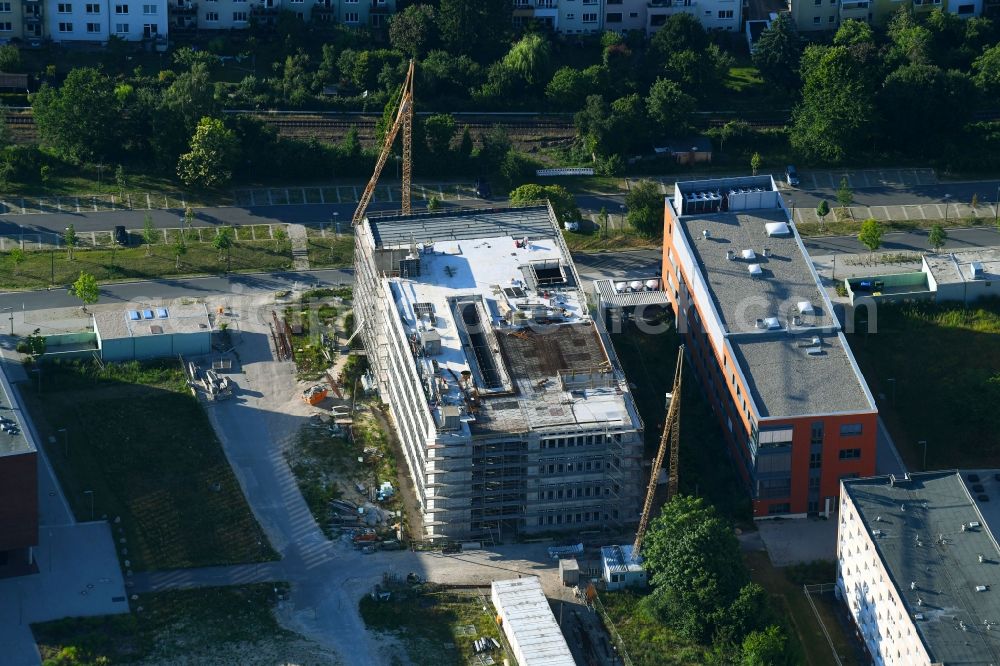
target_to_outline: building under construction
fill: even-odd
[[[627,383],[602,323],[592,318],[577,273],[550,206],[367,217],[356,227],[355,314],[379,393],[390,407],[421,506],[426,538],[508,539],[516,535],[563,530],[612,529],[637,522],[641,505],[642,424]]]

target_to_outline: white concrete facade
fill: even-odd
[[[687,13],[697,18],[706,30],[718,30],[734,32],[739,30],[742,24],[741,19],[742,2],[738,0],[664,0],[645,3],[647,15],[646,22],[646,33],[651,35],[659,30],[670,16],[680,13]]]
[[[603,18],[604,0],[558,0],[558,17],[556,27],[557,31],[565,35],[586,34],[593,34],[603,30]]]
[[[45,3],[44,12],[47,35],[55,42],[94,42],[105,43],[112,36],[128,41],[140,41],[144,39],[166,38],[168,34],[168,0],[71,0],[56,2],[50,0]]]
[[[330,21],[352,26],[384,27],[396,8],[396,0],[204,0],[194,3],[189,0],[174,0],[178,8],[185,8],[192,5],[196,8],[197,22],[190,26],[184,16],[190,12],[173,10],[176,26],[179,21],[185,27],[207,30],[247,28],[253,21],[267,23],[275,21],[280,12],[292,12],[304,21]]]

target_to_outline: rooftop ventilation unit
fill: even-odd
[[[735,252],[732,250],[727,250],[726,252],[726,256],[727,260],[732,261],[735,259]]]
[[[703,230],[702,235],[704,239],[709,239],[711,236],[710,232],[708,229],[704,229],[706,230]]]
[[[980,527],[980,523],[977,521],[970,521],[969,524],[969,528],[972,529],[977,529]]]
[[[811,344],[815,346],[822,346],[822,340],[821,338],[817,336],[813,336],[811,339]]]
[[[987,585],[978,585],[974,588],[976,592],[985,592],[989,589]]]
[[[765,224],[765,232],[769,237],[790,235],[791,232],[786,222],[771,222]]]
[[[741,255],[744,260],[753,260],[757,257],[752,249],[746,249],[742,251]]]
[[[823,354],[824,350],[820,347],[806,347],[806,353],[811,356],[819,356]]]
[[[975,261],[970,264],[970,270],[972,279],[982,279],[984,276],[984,270],[982,262]]]
[[[873,535],[877,537],[881,537],[883,535],[883,531],[880,529],[874,529],[873,531]]]
[[[762,270],[760,265],[756,263],[748,264],[747,268],[749,273],[752,277],[757,277],[762,275]]]
[[[762,253],[763,257],[768,258],[772,257],[771,256],[771,252],[770,248],[765,247],[764,249],[763,247]]]
[[[777,330],[781,328],[780,321],[775,317],[768,317],[763,319],[764,324],[764,328],[768,330]]]
[[[128,311],[128,316],[129,320],[133,321],[137,321],[141,319],[141,315],[138,311],[130,310],[132,311]]]
[[[815,310],[813,306],[810,301],[799,301],[797,304],[798,313],[803,314],[814,314]]]

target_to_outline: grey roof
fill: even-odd
[[[994,536],[1000,524],[1000,470],[972,470],[913,474],[906,480],[891,485],[887,477],[843,481],[845,490],[853,501],[870,534],[874,528],[881,530],[882,536],[871,538],[911,616],[921,612],[925,618],[914,623],[933,663],[954,664],[1000,664],[1000,628],[987,630],[985,622],[1000,623],[1000,553]],[[970,493],[970,474],[978,476],[984,492]],[[961,525],[976,521],[986,525],[963,531]],[[978,585],[988,586],[988,592],[975,592]],[[979,563],[978,555],[984,555],[985,563]],[[910,590],[910,582],[916,583],[916,589]]]
[[[791,335],[783,331],[775,333],[733,335],[728,338],[733,350],[735,360],[740,365],[752,396],[762,418],[781,416],[801,416],[810,414],[865,411],[874,409],[844,347],[843,337],[838,333],[822,333],[813,331],[803,334]],[[808,353],[809,349],[818,349],[820,353]],[[821,345],[814,344],[814,338],[819,338]]]
[[[516,238],[526,237],[530,239],[549,237],[558,232],[558,227],[549,214],[547,205],[517,208],[483,209],[453,212],[417,214],[407,216],[395,215],[379,216],[371,212],[367,218],[377,247],[395,247],[418,243],[510,236]]]
[[[973,280],[972,264],[978,262],[982,269],[983,275],[982,279],[989,280],[1000,279],[1000,247],[982,247],[949,253],[927,254],[925,258],[928,267],[935,280],[939,284],[959,284]]]
[[[602,278],[594,281],[595,289],[603,305],[613,307],[631,307],[645,305],[659,305],[666,306],[670,304],[666,293],[658,286],[654,289],[635,291],[628,291],[624,290],[620,292],[616,289],[615,284],[623,281]],[[626,283],[638,281],[644,284],[651,278],[642,277],[625,280]],[[652,278],[659,284],[660,278]]]
[[[833,314],[827,311],[811,269],[794,235],[769,237],[764,229],[767,223],[789,221],[784,210],[777,208],[730,213],[683,216],[679,218],[706,282],[727,333],[755,330],[757,318],[778,317],[782,326],[787,327],[798,312],[796,303],[808,300],[816,310],[816,315],[803,318],[809,326],[824,327],[834,325]],[[751,276],[748,266],[758,264],[762,272],[760,276]],[[742,259],[744,250],[753,250],[755,259]],[[735,256],[732,260],[727,257],[727,250],[732,250]],[[764,249],[770,250],[771,257],[763,257]],[[707,230],[710,235],[706,238],[702,233]]]
[[[168,307],[132,303],[129,308],[108,310],[95,312],[93,316],[95,329],[104,340],[167,334],[202,333],[210,333],[212,329],[207,307],[204,303],[174,304]],[[136,320],[130,319],[129,312],[138,312],[141,317]],[[152,311],[152,318],[148,317],[148,311]],[[166,317],[160,316],[165,311]]]

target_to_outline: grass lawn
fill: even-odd
[[[103,370],[92,363],[44,364],[41,395],[29,386],[22,392],[47,452],[78,520],[91,519],[91,497],[96,517],[120,518],[133,570],[155,570],[261,561],[275,557],[251,512],[201,405],[186,390],[184,373],[177,362],[106,364]]]
[[[679,480],[681,493],[703,496],[729,519],[739,523],[750,521],[750,501],[737,476],[737,472],[728,458],[720,427],[700,389],[694,369],[687,364],[684,370],[683,399],[680,426],[681,439]],[[665,416],[665,394],[671,390],[680,337],[673,328],[660,334],[642,334],[633,326],[629,326],[621,333],[612,335],[613,344],[630,382],[635,385],[633,394],[645,426],[646,454],[651,457],[658,447]]]
[[[334,236],[320,237],[310,236],[307,241],[308,256],[311,267],[342,267],[351,265],[353,261],[354,240],[353,235],[345,234],[338,238]]]
[[[968,309],[961,305],[924,303],[907,306],[880,305],[877,312],[877,332],[864,334],[865,326],[858,326],[849,343],[874,395],[883,394],[888,398],[880,401],[880,412],[900,453],[911,470],[923,469],[923,448],[918,441],[927,441],[927,469],[1000,466],[1000,338],[1000,300],[983,300]],[[888,379],[895,379],[895,394]]]
[[[472,644],[477,638],[492,637],[503,645],[502,637],[493,617],[490,602],[482,593],[462,590],[448,590],[429,584],[393,592],[393,599],[388,602],[376,602],[367,595],[360,600],[360,613],[367,627],[372,630],[390,632],[397,636],[405,647],[410,661],[417,666],[456,666],[481,663],[474,657]],[[470,626],[475,628],[474,634],[464,629]],[[501,655],[494,653],[494,660]]]
[[[662,246],[662,240],[645,237],[635,233],[626,235],[616,232],[605,238],[598,231],[594,230],[589,233],[584,231],[576,232],[563,231],[563,235],[567,245],[571,252],[586,252],[617,251],[625,249],[653,248]],[[589,224],[585,220],[584,224]]]
[[[81,206],[86,206],[85,196],[98,195],[115,196],[116,205],[120,204],[124,192],[126,203],[130,196],[134,208],[146,208],[146,195],[150,194],[150,202],[153,207],[181,208],[182,206],[203,207],[231,204],[232,198],[228,192],[214,192],[194,191],[172,178],[154,174],[134,173],[126,170],[126,185],[123,192],[117,186],[114,176],[114,167],[105,167],[99,175],[95,166],[87,164],[79,166],[59,166],[45,182],[35,181],[26,182],[10,181],[5,188],[3,199],[13,203],[17,197],[81,197]]]
[[[67,619],[31,625],[43,660],[51,659],[58,664],[114,664],[133,663],[147,659],[165,663],[178,662],[189,663],[193,657],[200,663],[250,663],[240,659],[240,653],[255,663],[266,663],[252,659],[280,646],[287,647],[297,640],[297,635],[282,629],[275,620],[272,611],[276,598],[275,590],[283,596],[287,593],[287,583],[236,586],[144,594],[132,603],[132,614]],[[291,655],[283,654],[268,663],[278,663]],[[77,660],[59,660],[76,651]]]
[[[55,285],[72,284],[81,271],[93,274],[99,281],[155,279],[165,277],[196,274],[216,274],[226,272],[227,262],[225,256],[220,260],[219,252],[208,243],[191,242],[178,262],[171,246],[154,245],[150,256],[146,256],[145,248],[76,249],[72,262],[65,251],[26,250],[24,261],[16,267],[9,253],[0,256],[0,289],[35,289]],[[229,262],[232,271],[268,271],[287,270],[292,266],[291,252],[287,245],[277,249],[275,241],[239,241],[232,246]]]
[[[702,646],[681,637],[649,611],[643,600],[644,596],[633,591],[626,591],[616,592],[603,592],[600,596],[600,600],[608,616],[618,632],[633,663],[637,666],[666,666],[705,663],[708,651]]]
[[[360,477],[362,467],[356,458],[362,451],[331,430],[328,424],[311,422],[300,430],[295,444],[285,451],[285,456],[305,501],[318,525],[328,537],[332,537],[330,501],[341,497],[343,493],[337,482],[340,478]]]

